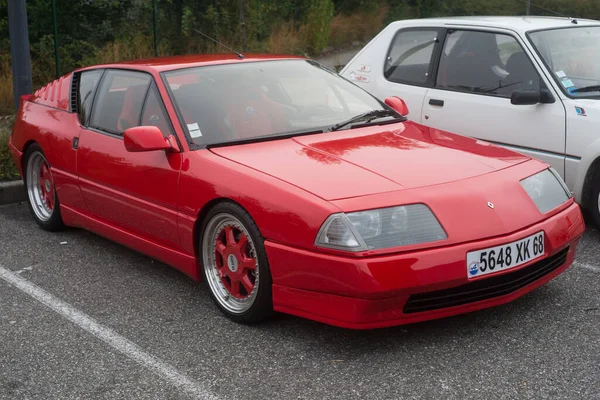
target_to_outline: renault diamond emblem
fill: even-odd
[[[494,204],[488,201],[487,204],[489,208],[494,209]]]

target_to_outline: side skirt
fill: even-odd
[[[198,265],[194,256],[182,253],[153,241],[146,239],[136,234],[114,226],[97,218],[84,214],[67,206],[61,205],[61,214],[66,225],[85,229],[111,240],[170,265],[197,281],[200,280]]]

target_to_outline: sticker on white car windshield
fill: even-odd
[[[358,71],[365,73],[370,73],[372,68],[371,67],[370,65],[359,65]]]
[[[570,88],[575,86],[573,82],[569,79],[565,79],[561,81],[562,85],[566,88]]]
[[[194,138],[202,137],[202,133],[201,132],[198,124],[196,123],[192,123],[194,124],[187,124],[187,127],[189,131],[191,137]]]
[[[556,70],[556,75],[558,78],[562,78],[566,77],[566,74],[561,70],[557,71]]]

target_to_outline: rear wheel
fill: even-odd
[[[272,280],[262,237],[256,225],[248,213],[236,204],[227,202],[219,204],[210,211],[205,219],[202,230],[202,236],[200,245],[204,278],[208,285],[214,302],[225,315],[236,322],[249,323],[258,322],[270,316],[273,312],[272,299]]]
[[[60,211],[60,205],[56,193],[54,181],[50,166],[41,148],[38,144],[32,144],[26,151],[24,159],[24,178],[28,196],[28,203],[33,216],[37,224],[44,229],[50,231],[58,230],[64,227]]]

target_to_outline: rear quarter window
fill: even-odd
[[[90,71],[84,71],[79,78],[79,86],[77,92],[77,108],[79,120],[82,125],[87,125],[91,111],[92,103],[98,83],[104,70],[92,70]]]
[[[409,30],[402,30],[397,33],[392,41],[385,61],[384,74],[387,80],[398,83],[412,84],[417,85],[425,85],[429,80],[429,74],[438,36],[438,30],[434,28],[429,29]]]

